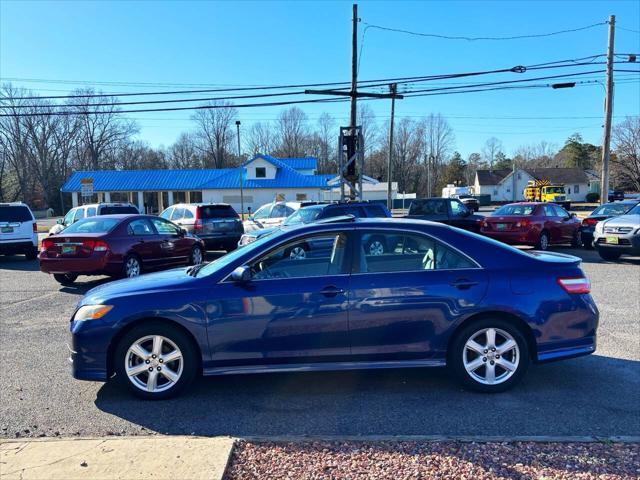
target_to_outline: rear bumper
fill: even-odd
[[[204,243],[207,248],[215,248],[232,249],[236,247],[243,233],[235,232],[218,232],[220,233],[208,234],[202,234],[198,233],[197,235]]]
[[[492,230],[481,229],[480,233],[488,237],[508,244],[525,245],[536,245],[539,239],[538,235],[534,232],[528,231],[510,232],[512,231],[499,232]]]
[[[19,254],[32,252],[37,249],[37,245],[36,245],[31,241],[18,241],[16,242],[8,241],[6,242],[0,242],[0,254]]]
[[[39,256],[40,270],[45,273],[72,273],[88,275],[101,275],[105,274],[112,275],[122,272],[122,262],[109,262],[111,256],[99,253],[95,253],[88,257],[84,258],[68,258],[70,257],[55,258],[47,257],[45,252],[41,252]]]
[[[596,336],[585,337],[581,339],[562,342],[557,342],[539,345],[538,349],[537,360],[538,363],[544,363],[592,354],[596,351]]]

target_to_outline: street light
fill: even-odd
[[[244,208],[243,185],[243,166],[241,160],[240,132],[240,127],[241,123],[238,119],[235,123],[237,128],[237,136],[238,156],[238,160],[241,162],[240,167],[240,186],[241,208],[241,219],[244,220]]]

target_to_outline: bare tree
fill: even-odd
[[[319,117],[317,125],[317,130],[315,135],[318,146],[317,156],[319,160],[319,164],[318,169],[320,173],[337,173],[336,151],[337,137],[337,130],[335,127],[335,121],[332,116],[325,112]]]
[[[488,165],[491,170],[498,154],[503,148],[501,141],[495,137],[490,137],[485,143],[484,149],[483,147],[482,151],[483,159]]]
[[[359,103],[357,111],[357,124],[362,127],[362,133],[364,144],[364,151],[365,157],[371,154],[376,147],[377,147],[380,140],[380,134],[377,123],[375,114],[369,104],[365,103]]]
[[[202,153],[205,157],[205,166],[208,168],[224,168],[230,166],[231,158],[229,152],[232,147],[232,142],[235,138],[235,133],[233,128],[233,122],[237,117],[237,110],[230,102],[222,101],[216,101],[209,104],[212,108],[198,110],[192,117],[197,126],[196,134],[199,141],[199,147]]]
[[[193,134],[187,132],[183,132],[169,149],[168,154],[168,163],[172,168],[183,169],[189,169],[202,168],[203,165],[196,146],[196,140]]]
[[[616,179],[621,186],[629,188],[635,191],[640,191],[640,116],[626,117],[624,121],[614,127],[613,132],[613,148],[615,155],[611,155],[611,161]]]
[[[430,114],[421,124],[421,129],[423,136],[423,158],[425,162],[430,162],[429,169],[430,178],[426,180],[431,182],[432,189],[438,189],[440,186],[444,163],[449,157],[455,143],[455,137],[452,129],[446,119],[440,114]]]
[[[266,154],[272,154],[276,149],[276,145],[277,141],[273,126],[270,122],[256,122],[250,128],[245,144],[249,153],[254,155],[259,153]]]
[[[421,126],[414,121],[408,118],[402,118],[398,123],[394,133],[393,153],[393,177],[398,183],[398,190],[407,192],[418,191],[424,191],[421,181],[421,176],[419,170],[419,162],[422,155],[424,144],[423,132]]]
[[[285,157],[300,157],[306,155],[306,148],[309,137],[306,114],[299,107],[292,107],[281,112],[277,121],[278,155]]]

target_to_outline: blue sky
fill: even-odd
[[[346,81],[350,74],[351,2],[124,2],[36,2],[0,0],[0,77],[64,81],[119,82],[127,85],[96,85],[107,92],[164,90],[135,83],[230,85],[254,85]],[[603,87],[597,83],[565,90],[533,89],[413,98],[397,101],[396,114],[416,118],[439,112],[449,119],[456,136],[456,147],[464,156],[481,149],[488,136],[500,138],[508,155],[519,145],[545,140],[561,145],[572,132],[580,132],[587,141],[599,144],[602,134]],[[472,36],[507,36],[552,32],[599,23],[615,13],[619,27],[640,31],[640,1],[439,2],[379,2],[359,1],[359,17],[366,23],[420,32]],[[584,31],[545,38],[474,42],[434,39],[370,29],[365,34],[359,75],[361,80],[484,70],[598,55],[606,51],[607,27],[602,25]],[[181,132],[190,128],[189,112],[130,114],[140,125],[139,137],[154,146],[171,144]],[[614,105],[615,120],[640,113],[640,75],[619,76]],[[348,119],[348,104],[304,105],[311,123],[325,110],[344,124]],[[70,83],[12,81],[16,85],[31,88],[42,94],[62,94],[82,85]],[[620,29],[616,32],[616,53],[640,52],[640,34]],[[241,110],[239,118],[245,127],[257,120],[275,119],[282,107]],[[389,114],[388,100],[369,102],[382,123]],[[514,80],[523,77],[513,73],[477,78],[470,81]],[[365,24],[360,22],[360,41]],[[589,79],[604,79],[603,73]]]

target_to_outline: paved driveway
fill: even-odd
[[[532,368],[524,382],[513,391],[499,395],[481,395],[461,390],[445,370],[397,370],[365,372],[249,375],[205,379],[182,398],[161,402],[144,402],[130,397],[112,385],[75,381],[68,375],[66,346],[68,317],[81,294],[101,281],[88,282],[76,288],[61,288],[50,276],[40,273],[35,262],[26,262],[20,257],[0,257],[0,432],[4,437],[27,436],[141,434],[153,433],[213,435],[576,435],[640,435],[640,258],[628,259],[618,263],[602,263],[595,252],[562,248],[557,250],[582,256],[584,269],[593,282],[593,294],[602,312],[598,351],[596,355]]]

